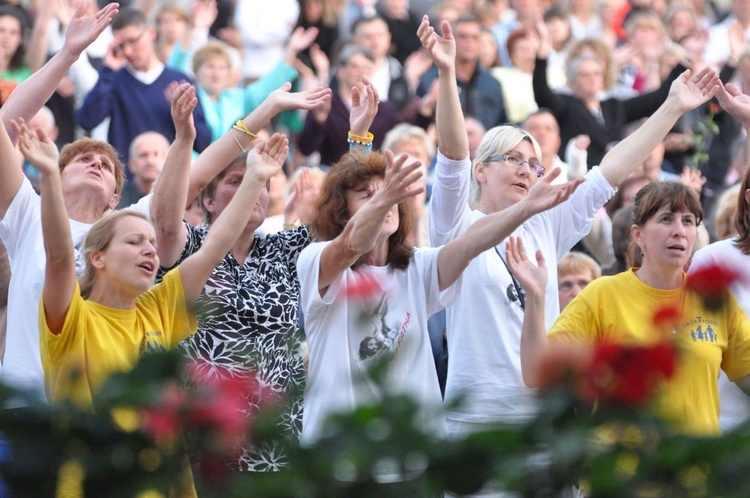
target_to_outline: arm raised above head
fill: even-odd
[[[243,151],[251,145],[249,138],[243,134],[229,129],[225,135],[213,143],[201,153],[194,163],[191,171],[187,199],[188,204],[193,201],[204,187]],[[272,118],[282,111],[294,109],[312,110],[331,99],[331,90],[326,87],[318,87],[302,92],[290,93],[291,84],[287,83],[280,88],[271,93],[260,105],[242,120],[245,127],[252,131],[257,131],[264,127]]]
[[[287,156],[289,149],[287,136],[275,134],[267,142],[259,143],[247,156],[247,170],[239,187],[226,208],[212,225],[201,248],[179,265],[187,304],[191,304],[196,301],[206,282],[216,266],[220,263],[236,242],[248,223],[262,189],[266,187],[266,182],[280,170]]]
[[[155,187],[150,209],[152,221],[156,230],[158,253],[162,267],[171,268],[177,261],[185,245],[187,237],[183,223],[189,182],[192,148],[196,133],[193,121],[193,111],[197,104],[195,88],[188,83],[183,83],[172,88],[171,111],[176,131],[176,137],[169,150],[161,173]]]
[[[688,111],[696,108],[709,100],[716,94],[720,87],[719,78],[715,71],[707,67],[695,74],[691,74],[690,70],[685,71],[673,82],[667,99],[647,121],[633,133],[621,141],[610,151],[605,155],[600,166],[603,175],[613,187],[616,187],[644,162],[652,151],[666,136],[681,115]]]
[[[11,124],[19,137],[19,147],[24,156],[40,173],[41,209],[43,237],[46,256],[46,267],[43,295],[46,322],[51,332],[57,335],[61,332],[76,285],[75,257],[68,216],[64,200],[58,160],[57,146],[41,129],[31,132],[22,119],[18,122],[12,120]]]
[[[10,125],[10,120],[21,118],[30,120],[53,94],[60,82],[73,64],[81,54],[104,30],[118,12],[119,3],[111,3],[90,16],[85,16],[86,2],[80,1],[67,27],[63,48],[53,56],[50,60],[23,82],[19,86],[11,95],[6,103],[0,111],[4,125],[13,142],[17,141],[16,133]]]

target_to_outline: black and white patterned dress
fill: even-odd
[[[297,259],[299,254],[311,241],[306,225],[296,229],[265,236],[256,234],[253,246],[245,262],[241,264],[229,253],[213,272],[197,302],[199,323],[198,332],[181,343],[180,348],[192,360],[210,370],[208,375],[219,375],[221,370],[228,371],[231,375],[255,377],[261,391],[247,396],[247,414],[250,418],[258,412],[261,398],[291,401],[289,410],[282,415],[278,423],[284,436],[297,441],[301,432],[305,375],[300,345],[302,340],[297,330],[300,285],[297,273]],[[240,470],[261,472],[278,470],[286,465],[286,457],[278,443],[266,442],[243,450],[235,464]],[[209,228],[195,228],[186,224],[188,239],[179,262],[196,252],[204,242]],[[289,393],[298,393],[292,401],[287,399]]]

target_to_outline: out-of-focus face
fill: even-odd
[[[692,32],[696,29],[695,17],[688,11],[681,10],[674,13],[674,14],[669,21],[669,30],[671,39],[676,41],[681,39]]]
[[[548,30],[553,47],[560,48],[570,39],[571,33],[570,24],[568,20],[560,17],[553,17],[546,21],[545,23]]]
[[[6,59],[10,60],[21,44],[22,40],[22,29],[21,24],[18,19],[10,15],[6,15],[1,17],[0,18],[0,47]]]
[[[357,29],[357,41],[359,45],[365,48],[372,53],[376,60],[383,58],[388,54],[391,42],[391,36],[387,24],[381,19],[377,18],[371,21],[361,24]]]
[[[363,54],[358,53],[351,56],[348,62],[338,68],[337,73],[340,81],[345,88],[349,88],[356,86],[363,89],[363,77],[371,77],[374,70],[374,63]]]
[[[643,252],[643,265],[668,270],[682,269],[686,266],[691,256],[693,247],[697,236],[697,226],[695,214],[685,211],[672,212],[669,206],[663,206],[645,223],[643,227],[633,226],[632,231],[634,239]]]
[[[459,22],[455,28],[454,35],[456,42],[457,61],[462,62],[478,62],[480,54],[480,47],[481,25],[477,22]]]
[[[149,133],[140,136],[136,138],[137,141],[133,148],[133,155],[129,158],[128,167],[132,175],[145,183],[150,184],[156,181],[161,171],[169,149],[169,143],[162,135]]]
[[[583,60],[578,63],[577,70],[573,79],[568,83],[575,95],[584,99],[594,98],[604,89],[604,70],[601,64],[595,60]]]
[[[227,58],[218,55],[207,58],[204,63],[199,66],[196,75],[197,84],[206,91],[210,95],[218,95],[227,88],[230,75],[230,65]]]
[[[561,145],[561,141],[558,124],[554,116],[547,112],[543,112],[529,117],[522,127],[538,142],[544,158],[553,158],[558,152]]]
[[[157,28],[160,38],[169,45],[172,45],[178,42],[184,34],[187,27],[187,23],[184,18],[173,12],[165,11],[158,15],[157,20]]]
[[[156,240],[155,231],[151,223],[139,217],[133,216],[124,216],[116,222],[114,235],[108,247],[102,251],[97,251],[92,254],[92,261],[96,270],[96,279],[107,278],[109,285],[126,294],[137,296],[147,291],[152,285],[159,266],[159,258],[156,251]]]
[[[558,293],[560,308],[561,312],[593,279],[593,276],[590,271],[581,271],[559,276],[558,281]]]
[[[355,190],[347,190],[346,197],[350,216],[354,216],[382,187],[384,179],[380,177],[375,177],[368,183]],[[394,205],[389,212],[380,233],[381,238],[386,239],[398,230],[399,222],[398,205]]]
[[[303,3],[303,9],[306,20],[311,23],[315,23],[319,21],[322,17],[323,13],[323,0],[305,0]]]
[[[537,50],[537,45],[535,41],[529,37],[525,37],[517,40],[509,54],[511,61],[516,68],[526,73],[532,73],[534,69]]]
[[[155,33],[154,28],[131,25],[122,28],[114,32],[115,36],[119,37],[121,41],[119,47],[129,64],[137,71],[146,71],[150,69],[155,57],[154,47]]]
[[[735,17],[743,24],[750,21],[750,0],[734,0],[732,4],[732,12]]]
[[[493,68],[498,62],[498,48],[496,39],[493,33],[489,31],[483,30],[480,36],[480,60],[484,68]]]
[[[427,171],[431,159],[425,147],[417,140],[404,140],[397,147],[392,150],[395,156],[398,157],[402,154],[409,156],[409,160],[418,160],[422,165],[423,171]],[[416,210],[416,217],[419,218],[423,213],[426,201],[426,188],[422,193],[416,196],[412,197]],[[425,174],[418,180],[417,184],[423,187],[426,185],[427,175]]]

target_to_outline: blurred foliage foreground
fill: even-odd
[[[0,431],[4,436],[6,456],[0,464],[0,474],[12,496],[57,497],[59,488],[76,489],[81,497],[144,497],[175,496],[185,460],[185,441],[190,441],[190,455],[202,464],[192,470],[199,496],[235,497],[441,496],[445,490],[457,495],[500,488],[531,497],[562,496],[576,484],[588,496],[659,497],[750,496],[750,422],[721,437],[699,438],[677,435],[648,408],[661,380],[671,377],[678,352],[667,341],[648,347],[627,347],[601,343],[592,348],[560,347],[544,361],[545,386],[539,393],[540,412],[528,425],[502,426],[458,440],[445,440],[423,430],[417,405],[408,397],[384,391],[380,402],[331,417],[323,439],[311,448],[288,444],[289,468],[283,472],[260,474],[232,471],[227,465],[243,443],[274,437],[275,420],[285,407],[270,403],[264,413],[250,420],[242,413],[241,397],[257,387],[227,375],[200,379],[200,369],[186,367],[179,352],[145,356],[132,371],[112,376],[97,394],[94,412],[67,402],[50,406],[36,404],[21,410],[0,410]],[[0,386],[0,403],[7,407],[25,395]],[[385,378],[386,359],[369,372],[377,382]],[[653,323],[670,319],[675,313],[668,309],[656,314]],[[383,474],[396,475],[395,482],[383,483]],[[715,300],[717,291],[706,295]]]

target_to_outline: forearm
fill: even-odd
[[[243,151],[239,148],[250,149],[251,142],[245,134],[231,129],[205,149],[196,160],[191,171],[188,192],[186,202],[190,203],[196,198],[201,190]],[[263,128],[277,113],[272,104],[265,100],[260,106],[242,120],[246,127],[250,130],[255,132]]]
[[[341,236],[348,254],[348,260],[344,267],[349,267],[359,258],[373,249],[377,240],[391,206],[374,197],[371,201],[362,206],[348,222]]]
[[[543,290],[539,295],[527,294],[525,300],[524,318],[521,335],[520,348],[522,378],[527,387],[539,387],[540,379],[539,375],[541,363],[548,354],[550,346],[545,327],[545,296]]]
[[[646,122],[633,133],[621,141],[609,152],[605,155],[600,165],[602,173],[612,186],[616,187],[624,180],[640,165],[644,162],[653,150],[666,136],[682,114],[674,101],[668,98]]]
[[[19,86],[10,96],[0,111],[4,125],[10,136],[13,143],[17,143],[17,136],[10,126],[10,119],[24,118],[27,122],[38,112],[54,93],[58,85],[80,54],[72,54],[64,48],[60,52],[56,53],[50,60],[23,82]]]
[[[438,139],[438,146],[443,155],[451,159],[461,159],[469,155],[468,139],[464,122],[464,117],[462,112],[458,95],[458,90],[455,71],[441,71],[439,77],[439,86],[436,110],[436,123]]]
[[[530,214],[524,205],[523,201],[501,211],[493,213],[478,220],[469,227],[463,236],[450,242],[442,248],[438,257],[438,268],[439,288],[443,290],[451,286],[460,276],[472,260],[480,254],[495,247],[512,234]]]
[[[191,156],[191,151],[193,143],[192,137],[182,137],[178,136],[170,147],[164,166],[155,187],[150,209],[152,219],[157,235],[158,251],[162,266],[168,268],[174,265],[178,259],[184,245],[184,230],[183,219],[187,202]]]
[[[51,173],[40,173],[41,213],[44,243],[48,266],[52,263],[61,264],[74,261],[74,249],[70,241],[72,237],[66,208],[63,197],[61,179],[58,170]]]

